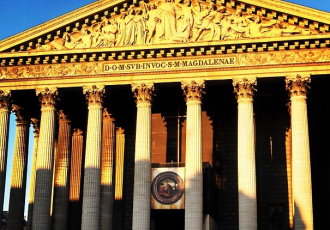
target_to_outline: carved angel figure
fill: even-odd
[[[151,2],[149,6],[149,11],[147,6],[146,8],[146,17],[147,21],[146,26],[146,43],[152,43],[152,39],[154,38],[154,40],[159,40],[159,39],[161,35],[159,35],[160,29],[160,24],[159,11],[157,8],[155,3],[153,2]]]

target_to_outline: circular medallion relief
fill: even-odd
[[[183,194],[184,190],[184,184],[182,178],[177,174],[173,172],[167,171],[169,172],[164,172],[157,175],[153,181],[151,190],[152,194],[157,201],[162,204],[167,205],[173,204],[180,200]]]

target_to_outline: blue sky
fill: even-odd
[[[1,16],[0,21],[1,28],[0,31],[0,40],[23,31],[37,25],[83,6],[95,1],[93,0],[16,0],[2,0],[0,7]],[[6,188],[6,193],[5,197],[4,210],[8,210],[9,192],[13,151],[15,135],[15,117],[11,115],[9,147],[8,158],[8,164]],[[330,0],[291,0],[290,2],[329,12],[330,12]],[[30,129],[30,143],[28,176],[27,191],[27,196],[28,196],[30,168],[33,144],[33,136],[32,129]]]

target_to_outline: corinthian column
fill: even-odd
[[[59,122],[58,149],[56,156],[55,170],[54,191],[53,205],[52,226],[52,230],[65,230],[67,229],[69,197],[69,188],[70,190],[69,181],[70,157],[70,150],[71,128],[71,122],[64,113],[62,109],[58,112]]]
[[[136,134],[135,151],[135,160],[134,183],[133,208],[133,230],[150,230],[150,209],[151,163],[151,99],[154,88],[153,84],[149,85],[144,84],[138,85],[132,85],[132,90],[136,99],[137,109]]]
[[[103,114],[103,123],[102,154],[101,187],[101,205],[100,228],[102,230],[109,230],[113,229],[113,206],[114,202],[113,189],[113,164],[116,142],[115,143],[116,133],[114,120],[108,112],[107,109],[104,109]]]
[[[115,170],[115,199],[114,206],[115,210],[114,215],[114,229],[122,229],[124,220],[123,221],[124,216],[123,215],[124,211],[123,192],[124,167],[124,162],[125,142],[125,138],[124,129],[118,127],[116,131],[116,152],[115,157],[116,155],[115,165],[116,163]]]
[[[302,77],[300,75],[293,77],[287,77],[286,81],[286,85],[291,101],[291,116],[292,138],[292,184],[294,207],[294,230],[313,230],[313,218],[312,195],[311,169],[310,162],[310,158],[309,135],[308,126],[306,96],[310,81],[310,77]]]
[[[8,147],[8,136],[9,122],[10,106],[11,108],[10,98],[11,94],[9,90],[7,91],[0,90],[0,219],[2,220],[3,207],[4,197],[5,186],[6,174],[7,157]]]
[[[186,157],[185,161],[186,165],[185,201],[185,230],[203,229],[203,182],[202,159],[202,138],[201,115],[201,102],[203,91],[205,87],[204,82],[198,83],[193,81],[190,83],[182,83],[182,88],[184,92],[187,108],[186,149]]]
[[[40,132],[37,157],[36,172],[35,199],[35,203],[33,212],[32,227],[33,230],[50,230],[50,212],[52,192],[53,172],[53,162],[54,146],[55,124],[55,104],[57,93],[57,89],[52,89],[46,88],[42,90],[37,90],[37,94],[39,97],[41,104],[41,113]]]
[[[29,120],[26,116],[24,109],[14,104],[12,110],[16,116],[16,132],[14,154],[12,175],[11,182],[10,198],[9,209],[10,216],[8,224],[8,229],[15,230],[19,230],[23,229],[23,222],[25,199],[26,178],[27,162],[28,147],[29,133]]]
[[[102,108],[104,88],[97,88],[95,85],[91,88],[84,88],[84,93],[88,102],[88,108],[89,112],[88,116],[87,139],[86,145],[85,162],[84,185],[83,198],[82,221],[82,230],[99,229],[100,207],[100,198],[101,168],[101,161],[102,139]]]
[[[27,230],[31,230],[32,228],[32,224],[33,210],[35,195],[35,189],[36,171],[37,153],[38,147],[39,135],[40,131],[39,126],[39,120],[32,118],[31,120],[34,130],[34,143],[33,152],[31,169],[30,186],[29,196],[28,215]]]
[[[74,129],[72,140],[71,162],[70,177],[70,184],[69,207],[69,225],[68,229],[73,230],[81,230],[81,199],[80,195],[81,179],[82,157],[83,151],[83,131],[79,129]]]
[[[256,84],[256,80],[249,80],[245,78],[243,79],[238,79],[233,81],[234,91],[236,94],[238,105],[238,176],[239,204],[239,230],[257,230],[257,208],[256,185],[255,147],[255,135],[253,113],[253,95]]]

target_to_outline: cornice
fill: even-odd
[[[309,35],[269,38],[247,39],[223,41],[203,42],[198,42],[163,44],[153,44],[137,46],[112,47],[108,48],[96,48],[86,49],[64,50],[42,51],[37,52],[25,51],[10,53],[0,53],[0,66],[29,66],[49,64],[60,64],[86,62],[102,61],[144,59],[165,58],[187,56],[202,56],[216,54],[247,53],[251,53],[269,51],[298,50],[320,48],[330,48],[330,34],[320,34],[318,35]]]
[[[236,1],[239,2],[246,3],[257,6],[269,9],[272,9],[281,12],[301,17],[309,19],[328,24],[330,23],[330,13],[328,12],[315,9],[311,8],[301,5],[284,1],[278,0],[245,0],[243,1]]]

